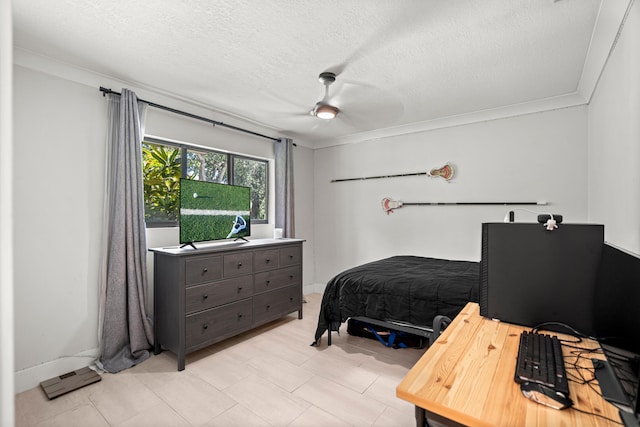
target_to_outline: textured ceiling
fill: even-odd
[[[578,93],[601,14],[601,0],[351,0],[299,1],[204,0],[20,0],[14,2],[14,39],[17,49],[43,55],[123,81],[212,107],[211,119],[221,112],[267,126],[274,137],[283,134],[321,146],[331,141],[363,139],[383,130],[388,134],[443,119],[553,99]],[[309,114],[315,103],[323,97],[324,86],[318,81],[318,73],[329,70],[339,75],[329,88],[330,102],[341,109],[334,121],[323,121]],[[612,38],[604,41],[607,53],[613,43]],[[620,5],[629,1],[606,0]]]

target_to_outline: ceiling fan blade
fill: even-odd
[[[404,106],[399,96],[391,96],[387,91],[371,86],[364,86],[346,85],[341,92],[330,98],[329,102],[340,109],[340,114],[344,119],[349,121],[352,126],[359,129],[370,128],[373,124],[376,127],[387,127],[394,124],[404,113]]]
[[[290,109],[295,109],[296,111],[300,111],[309,110],[308,105],[298,100],[294,100],[282,97],[280,94],[271,92],[271,90],[267,89],[261,89],[260,94],[265,96],[265,98],[269,98],[271,101],[269,104],[271,109],[278,109],[280,105],[285,106]]]

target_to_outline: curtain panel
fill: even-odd
[[[275,158],[275,228],[279,228],[283,229],[283,237],[291,238],[295,237],[294,205],[293,161],[293,140],[286,137],[274,142]]]
[[[100,357],[97,366],[108,372],[118,372],[142,362],[150,356],[149,349],[153,342],[153,330],[151,321],[147,316],[145,307],[147,284],[146,254],[147,250],[144,217],[144,199],[142,177],[142,161],[141,144],[144,132],[143,119],[147,105],[138,102],[136,94],[124,88],[120,96],[112,94],[108,95],[107,166],[103,247],[103,269],[101,282],[99,324]]]

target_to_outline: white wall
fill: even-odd
[[[95,89],[16,66],[14,72],[15,180],[14,184],[15,204],[15,326],[16,388],[21,390],[51,377],[88,364],[97,346],[97,290],[104,181],[106,105]]]
[[[14,424],[14,379],[13,375],[14,365],[14,326],[13,293],[14,289],[13,264],[13,168],[12,105],[12,58],[13,54],[12,31],[12,9],[10,0],[0,0],[0,344],[0,426],[10,426]]]
[[[512,207],[498,206],[405,206],[388,215],[381,209],[381,201],[385,196],[405,202],[459,202],[546,201],[550,206],[522,206],[532,210],[563,214],[566,222],[584,222],[587,218],[587,161],[586,106],[559,110],[454,127],[367,142],[317,150],[315,154],[316,282],[320,286],[341,270],[365,262],[397,254],[408,254],[453,259],[480,260],[481,222],[503,221],[504,214]],[[338,179],[420,172],[444,165],[447,161],[453,163],[457,172],[450,184],[439,178],[420,176],[331,183],[331,179]],[[516,220],[535,221],[537,215],[516,211]]]
[[[305,294],[315,292],[314,284],[315,278],[315,233],[314,228],[316,219],[314,201],[314,177],[313,173],[314,167],[314,151],[299,145],[294,150],[294,163],[295,183],[294,181],[295,227],[296,237],[307,240],[303,245],[303,291]]]
[[[211,112],[143,89],[109,80],[103,76],[84,75],[76,70],[67,70],[60,64],[19,56],[14,68],[15,170],[15,251],[15,384],[17,392],[36,386],[39,382],[89,364],[97,354],[98,283],[101,254],[101,235],[103,211],[107,101],[98,90],[100,83],[119,91],[123,86],[133,90],[142,98],[211,118]],[[269,159],[273,184],[273,141],[237,132],[150,108],[148,112],[146,131],[153,135]],[[295,149],[297,206],[300,210],[295,235],[308,241],[304,244],[305,282],[313,278],[313,198],[313,151],[299,144]],[[177,229],[150,229],[147,233],[149,247],[179,244]],[[253,238],[273,236],[273,224],[252,226]],[[274,218],[273,195],[270,204],[270,218]],[[152,307],[151,288],[147,297],[148,307]],[[275,137],[269,130],[251,129]],[[214,117],[227,123],[236,123]]]
[[[615,49],[609,60],[592,99],[589,109],[589,216],[590,221],[605,223],[605,239],[613,243],[636,253],[640,253],[640,5],[636,2],[632,7]]]

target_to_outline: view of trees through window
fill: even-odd
[[[241,157],[233,157],[233,184],[251,188],[251,218],[257,218],[266,219],[267,210],[267,164],[263,161],[257,161],[253,159]]]
[[[179,186],[181,175],[181,163],[180,148],[143,142],[142,150],[143,168],[143,180],[145,207],[145,219],[147,223],[160,222],[177,222],[179,207]]]
[[[226,184],[229,182],[227,173],[228,169],[228,163],[227,154],[223,153],[191,150],[187,149],[187,166],[186,177],[191,179],[207,181]]]
[[[148,226],[161,226],[174,225],[178,222],[179,204],[179,187],[181,178],[209,181],[219,183],[245,186],[251,188],[251,218],[253,223],[267,223],[267,162],[263,160],[182,145],[173,145],[156,140],[146,139],[142,145],[143,174],[145,209],[145,219]]]

